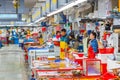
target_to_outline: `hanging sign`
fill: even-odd
[[[50,0],[52,1],[51,4],[51,11],[55,11],[53,10],[57,9],[57,0]]]
[[[55,4],[57,3],[57,0],[52,0],[52,3]]]
[[[30,23],[31,21],[31,19],[29,17],[27,20],[27,23]]]
[[[46,12],[49,13],[50,11],[50,0],[46,0]]]
[[[118,2],[118,10],[120,13],[120,0]]]
[[[102,0],[98,0],[98,12],[99,18],[105,18],[111,14],[108,12],[112,10],[111,0],[104,0],[106,1]]]
[[[46,4],[44,3],[42,3],[42,15],[43,17],[46,13]]]
[[[40,8],[38,8],[38,10],[37,8],[35,12],[33,12],[32,17],[32,19],[33,21],[39,18],[40,18],[40,13],[41,15]]]
[[[106,4],[106,16],[110,16],[110,12],[112,9],[112,5],[110,0],[107,0],[105,4]]]
[[[66,2],[66,0],[58,0],[58,6],[59,8],[63,6]]]

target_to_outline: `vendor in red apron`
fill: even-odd
[[[96,39],[96,35],[97,36],[95,32],[91,32],[90,37],[91,41],[90,39],[90,43],[88,47],[88,58],[95,58],[95,57],[98,52],[98,43]]]

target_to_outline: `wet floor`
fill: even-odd
[[[0,49],[0,80],[29,80],[27,79],[26,70],[24,64],[24,59],[23,54],[25,53],[17,46],[19,45],[8,45],[10,46],[6,46]]]

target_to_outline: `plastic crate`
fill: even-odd
[[[60,46],[60,41],[54,41],[54,45],[56,46]]]
[[[102,48],[104,49],[99,49],[99,53],[102,54],[113,54],[114,52],[114,48]]]
[[[78,53],[79,58],[80,57],[83,57],[85,55],[82,53]]]

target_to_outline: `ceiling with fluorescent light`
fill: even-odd
[[[1,17],[3,18],[0,18],[0,25],[8,25],[12,23],[12,25],[14,21],[14,23],[24,21],[22,22],[26,21],[26,20],[29,16],[29,14],[33,7],[37,7],[35,8],[40,7],[42,1],[43,2],[46,0],[20,0],[20,4],[19,2],[20,5],[18,9],[18,13],[17,13],[15,7],[14,9],[13,0],[0,0],[0,13],[2,16],[3,14],[5,18]],[[13,15],[11,14],[17,14],[18,15],[18,18],[17,19],[13,19],[11,15],[9,21],[7,17],[9,17],[9,14]]]
[[[36,6],[39,6],[39,3],[45,1],[46,0],[20,0],[20,5],[18,11],[18,13],[22,14],[26,14],[30,12],[29,11],[33,8],[36,3],[38,3]],[[0,13],[5,14],[3,13],[7,14],[10,13],[11,14],[16,13],[16,10],[13,5],[13,0],[0,0]]]
[[[34,11],[36,10],[33,10],[37,8],[39,11],[38,7],[42,6],[41,3],[47,1],[45,0],[20,0],[20,5],[18,10],[18,14],[23,14],[21,16],[25,18],[20,19],[26,21],[24,20],[30,18],[33,11]],[[1,3],[0,8],[0,13],[5,14],[12,14],[16,13],[16,10],[13,6],[13,2],[12,4],[13,0],[0,0],[0,5]],[[78,2],[79,4],[81,0],[77,0],[73,3],[69,3],[66,7],[65,5],[60,8],[59,10],[53,11],[53,12],[48,14],[47,16],[51,16],[58,13],[63,11],[67,9],[72,7],[73,4],[73,7],[75,3],[77,6]],[[43,18],[40,19],[35,22],[35,23],[40,22],[38,21],[45,19]],[[74,0],[70,0],[68,1],[72,1]]]

